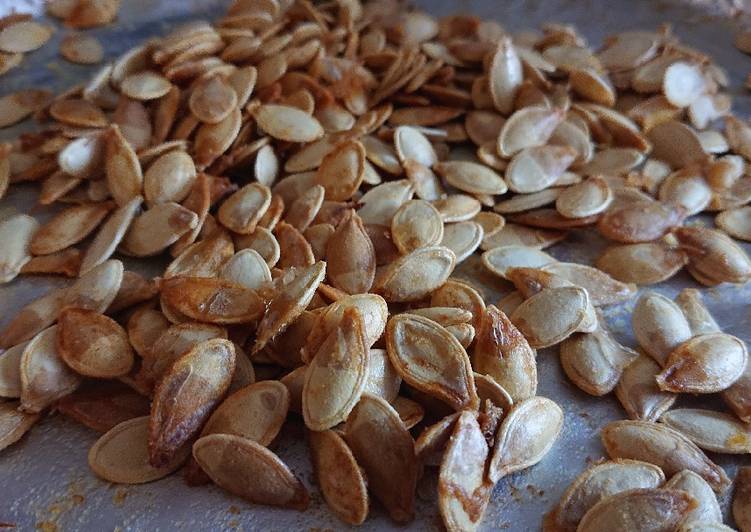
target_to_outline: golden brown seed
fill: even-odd
[[[638,358],[625,368],[615,389],[615,394],[630,418],[648,421],[657,421],[661,414],[670,408],[676,400],[678,395],[661,390],[657,385],[655,377],[661,370],[660,366],[651,358],[644,354],[640,354]]]
[[[302,511],[306,509],[309,503],[309,495],[304,485],[275,454],[254,441],[238,436],[226,434],[215,434],[202,437],[193,444],[193,456],[204,471],[211,477],[212,481],[224,489],[252,503],[278,506]]]
[[[379,272],[372,290],[381,294],[389,302],[400,302],[413,301],[421,299],[442,285],[452,272],[456,263],[456,257],[452,251],[442,246],[432,246],[418,249],[396,260]]]
[[[240,323],[249,323],[261,317],[265,310],[263,300],[255,291],[234,283],[214,278],[186,277],[176,277],[162,281],[161,294],[162,300],[181,313],[198,321],[221,324]]]
[[[647,292],[640,297],[634,309],[632,316],[632,325],[635,338],[643,350],[657,361],[660,365],[665,366],[667,360],[672,351],[681,343],[691,338],[692,332],[684,315],[678,306],[667,298],[654,292]]]
[[[366,231],[361,218],[354,211],[350,211],[339,224],[328,240],[326,247],[326,256],[328,264],[328,278],[333,286],[349,294],[365,293],[369,291],[374,281],[376,270],[376,253],[372,242]]]
[[[670,278],[678,272],[688,261],[687,256],[681,250],[673,248],[662,242],[657,241],[645,243],[611,246],[597,259],[596,267],[622,282],[643,285],[657,284]]]
[[[29,246],[30,251],[36,255],[43,255],[57,252],[81,241],[94,230],[113,207],[112,202],[105,202],[80,205],[72,207],[60,213],[38,229],[35,233]]]
[[[39,418],[39,414],[26,413],[19,410],[17,402],[5,402],[0,404],[0,452],[19,440],[33,425]]]
[[[575,332],[582,329],[588,320],[587,311],[590,303],[587,291],[579,287],[573,286],[554,288],[546,288],[523,302],[510,316],[511,320],[527,339],[533,348],[542,348],[557,344]]]

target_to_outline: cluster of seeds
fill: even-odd
[[[751,259],[731,237],[751,240],[750,125],[731,115],[725,73],[705,55],[678,42],[668,28],[615,34],[595,52],[572,27],[550,24],[539,33],[508,34],[498,23],[464,15],[436,19],[389,2],[236,0],[216,24],[196,21],[125,52],[86,83],[58,96],[37,88],[0,97],[0,127],[34,115],[45,127],[0,147],[0,197],[11,183],[39,182],[38,204],[61,206],[44,225],[25,213],[0,221],[0,283],[25,274],[58,274],[76,278],[72,285],[52,290],[22,308],[0,334],[0,435],[0,450],[16,441],[51,409],[104,433],[88,453],[91,469],[104,480],[132,484],[154,481],[182,468],[189,485],[212,482],[250,502],[303,510],[309,505],[308,488],[272,449],[287,418],[303,419],[319,489],[334,513],[348,524],[365,522],[373,495],[397,524],[413,520],[417,482],[429,467],[438,467],[438,506],[447,530],[473,530],[479,525],[496,482],[539,462],[555,443],[564,422],[560,406],[537,394],[536,349],[559,345],[563,371],[584,392],[598,396],[614,391],[631,420],[611,423],[603,429],[603,443],[612,460],[592,466],[577,479],[544,524],[551,530],[706,530],[696,523],[722,521],[713,492],[730,484],[725,472],[701,452],[751,452],[751,370],[744,342],[720,331],[694,288],[681,293],[675,302],[653,292],[642,294],[632,316],[641,353],[620,344],[607,328],[600,308],[632,300],[639,286],[664,282],[683,268],[707,286],[751,280]],[[613,242],[593,266],[559,261],[543,250],[585,227]],[[481,266],[516,289],[487,306],[480,289],[454,275],[456,266],[481,250]],[[58,1],[50,3],[50,12],[79,27],[114,18],[118,2]],[[679,393],[704,394],[720,392],[734,414],[688,409],[669,410]],[[162,275],[151,279],[126,269],[115,253],[136,265],[139,258],[172,256]],[[739,526],[751,520],[751,475],[743,471],[734,509]],[[718,231],[695,224],[689,216],[716,211]]]

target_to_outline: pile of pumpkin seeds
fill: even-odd
[[[0,128],[34,116],[41,128],[0,146],[0,198],[13,183],[39,183],[38,204],[58,208],[44,225],[24,213],[0,221],[0,283],[28,274],[58,274],[76,279],[19,309],[0,336],[0,450],[14,443],[48,412],[59,412],[103,434],[88,452],[93,473],[113,483],[135,484],[155,481],[180,469],[189,485],[213,483],[250,502],[303,510],[309,505],[309,489],[273,450],[284,423],[304,423],[318,487],[332,512],[349,525],[366,521],[373,495],[397,524],[414,519],[417,481],[437,467],[439,512],[448,531],[476,529],[498,480],[543,460],[562,430],[563,412],[555,402],[537,395],[536,350],[559,345],[562,368],[573,383],[590,395],[616,394],[629,419],[605,425],[601,438],[610,460],[594,464],[579,476],[544,522],[545,530],[724,530],[715,494],[731,484],[725,472],[702,452],[751,453],[751,370],[744,342],[720,330],[696,289],[686,289],[673,301],[655,292],[642,292],[632,316],[637,349],[621,345],[609,331],[601,309],[637,298],[637,287],[666,281],[685,268],[700,284],[745,283],[751,278],[751,259],[734,239],[751,240],[750,124],[731,114],[726,75],[708,56],[679,42],[668,27],[615,34],[595,49],[570,26],[549,23],[539,32],[509,33],[496,22],[464,14],[437,19],[389,1],[236,0],[217,22],[195,21],[125,52],[83,84],[59,95],[35,88],[0,97]],[[581,230],[598,232],[612,243],[593,266],[559,261],[542,250]],[[487,306],[480,288],[453,275],[456,266],[477,252],[485,269],[516,290]],[[732,512],[741,530],[751,530],[751,470],[741,468]],[[679,394],[722,394],[729,412],[670,408]],[[172,257],[162,275],[151,279],[124,268],[146,257]],[[108,9],[119,2],[51,1],[50,12],[64,19],[86,4]],[[696,223],[693,215],[716,212],[716,230]],[[91,49],[78,44],[68,54],[89,57]],[[19,38],[3,30],[0,43]]]

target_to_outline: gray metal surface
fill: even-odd
[[[305,514],[254,506],[229,496],[214,487],[188,488],[179,475],[139,487],[112,486],[95,478],[88,469],[85,455],[98,434],[54,414],[41,422],[23,440],[0,454],[0,523],[15,524],[21,531],[43,526],[47,530],[209,530],[232,529],[257,530],[340,530],[348,528],[331,516],[314,485],[300,427],[287,427],[276,451],[311,488],[312,506]],[[575,24],[595,46],[609,33],[632,28],[652,28],[665,21],[671,22],[677,34],[686,42],[711,54],[729,72],[736,109],[746,116],[751,107],[742,82],[751,69],[751,60],[731,47],[735,21],[709,17],[695,7],[648,0],[531,0],[471,1],[425,0],[416,2],[436,16],[464,11],[499,20],[508,30],[517,31],[553,21]],[[608,421],[626,417],[615,397],[593,398],[576,389],[563,374],[553,349],[538,353],[539,394],[555,399],[565,410],[565,424],[560,439],[540,465],[504,479],[497,485],[482,527],[486,530],[539,530],[542,515],[555,503],[570,481],[590,462],[603,456],[598,429]],[[92,31],[101,38],[109,59],[150,35],[156,35],[189,18],[208,18],[221,14],[225,0],[124,0],[118,24]],[[59,39],[66,33],[59,27],[53,39],[44,48],[27,56],[21,67],[0,80],[0,94],[32,86],[45,86],[59,90],[86,79],[95,68],[64,64],[57,55]],[[707,304],[724,329],[748,342],[751,338],[749,311],[751,286],[725,286],[703,291]],[[0,328],[24,305],[63,279],[22,277],[0,288]],[[590,264],[605,244],[597,235],[587,231],[574,233],[564,244],[552,248],[552,254],[566,260]],[[418,488],[418,516],[415,523],[401,530],[439,530],[441,526],[436,504],[434,475],[428,474]],[[481,280],[490,303],[510,288],[484,273],[475,256],[462,265],[458,275]],[[0,205],[0,218],[15,211],[29,212],[35,201],[35,188],[18,186]],[[611,327],[621,340],[633,346],[629,318],[633,303],[606,311]],[[382,530],[394,527],[375,502],[363,530]],[[684,272],[657,290],[673,297],[683,287],[698,285]],[[738,464],[749,463],[748,458],[711,455],[732,477]],[[0,12],[9,5],[39,5],[39,0],[0,0]],[[12,130],[0,130],[0,140],[11,138],[32,127],[26,124]],[[143,262],[126,262],[128,267],[153,274],[157,271]],[[720,406],[715,398],[685,399],[684,403]],[[43,221],[50,213],[35,207],[34,216]],[[728,496],[721,500],[726,511]]]

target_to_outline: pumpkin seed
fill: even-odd
[[[725,234],[716,230],[700,227],[680,227],[674,232],[681,248],[685,251],[689,258],[688,270],[703,284],[714,285],[723,282],[742,283],[751,278],[751,259],[744,250]]]
[[[409,180],[399,180],[384,183],[373,188],[364,194],[360,199],[362,206],[358,210],[358,214],[365,224],[385,225],[389,226],[394,215],[401,205],[412,197],[414,191],[412,185]]]
[[[259,221],[271,204],[271,192],[268,187],[259,183],[250,183],[234,193],[222,203],[217,213],[217,219],[227,228],[237,233],[244,234],[249,234],[253,233]]]
[[[674,392],[703,393],[715,393],[729,388],[742,374],[747,362],[748,356],[746,345],[743,341],[733,336],[722,333],[711,333],[695,336],[675,347],[666,359],[663,370],[656,378],[661,389]]]
[[[568,167],[574,162],[576,155],[575,151],[570,147],[549,145],[523,149],[513,156],[506,170],[505,176],[509,188],[515,193],[526,194],[540,192],[555,184]]]
[[[200,79],[191,92],[188,103],[191,112],[202,122],[214,124],[221,122],[234,109],[238,102],[238,94],[226,79],[218,74]]]
[[[715,217],[715,224],[721,229],[733,237],[739,239],[747,241],[751,241],[751,207],[740,207],[740,208],[723,211]]]
[[[40,332],[27,344],[22,354],[20,365],[21,387],[21,409],[26,412],[33,413],[40,412],[60,398],[74,391],[81,384],[81,378],[67,367],[60,356],[56,347],[57,326],[53,326]]]
[[[593,506],[584,516],[576,529],[583,532],[591,532],[611,527],[618,529],[626,529],[633,526],[641,530],[674,530],[694,508],[696,504],[695,500],[685,491],[674,489],[660,489],[649,488],[629,490],[613,495],[602,500]]]
[[[656,421],[662,413],[668,410],[675,401],[677,396],[671,393],[660,390],[656,383],[655,378],[661,369],[654,360],[641,353],[629,366],[625,368],[615,389],[616,395],[628,415],[632,419],[639,419],[647,421]]]
[[[8,447],[22,438],[39,418],[39,414],[27,413],[20,411],[17,407],[17,403],[11,402],[0,403],[0,451]]]
[[[709,483],[716,492],[721,492],[731,483],[722,469],[711,461],[698,447],[680,433],[664,425],[648,421],[622,420],[609,423],[602,429],[601,438],[608,454],[612,459],[627,458],[653,463],[662,469],[666,475],[672,475],[686,469],[696,473]]]
[[[374,246],[366,231],[361,218],[353,211],[349,211],[348,215],[338,226],[328,240],[326,248],[326,256],[328,260],[328,277],[333,286],[349,294],[365,293],[369,291],[374,281],[376,270],[376,255]],[[347,249],[347,253],[340,252]]]
[[[674,276],[687,262],[687,257],[681,250],[673,248],[660,241],[635,244],[628,244],[608,247],[602,255],[596,261],[596,267],[621,282],[642,285],[657,284]]]
[[[645,134],[653,146],[652,157],[664,161],[674,168],[682,168],[691,164],[703,162],[707,154],[696,132],[690,126],[674,120],[670,120],[655,126]]]
[[[158,99],[165,95],[171,90],[172,86],[169,80],[157,72],[147,70],[129,75],[123,79],[120,85],[120,89],[123,94],[133,99],[142,101]]]
[[[325,195],[325,189],[320,185],[314,185],[294,201],[284,215],[285,221],[300,231],[305,231],[313,221],[318,213],[323,203]]]
[[[74,63],[87,65],[96,64],[102,61],[104,54],[104,50],[101,44],[95,37],[81,34],[72,34],[65,37],[60,45],[60,52],[63,57],[69,61]]]
[[[548,140],[564,117],[563,111],[540,106],[530,106],[518,110],[511,115],[502,127],[498,139],[498,153],[503,157],[510,157],[523,149],[545,145]]]
[[[220,324],[245,323],[252,322],[261,317],[265,310],[263,300],[255,291],[234,283],[225,280],[214,278],[188,277],[175,277],[161,281],[161,296],[162,300],[179,312],[195,320]]]
[[[236,248],[240,251],[243,249],[251,249],[255,251],[264,258],[268,267],[271,268],[279,261],[281,249],[276,238],[268,229],[258,226],[251,234],[235,237]]]
[[[368,368],[368,352],[362,315],[354,308],[346,308],[340,321],[316,352],[306,372],[302,398],[302,409],[306,426],[312,430],[326,430],[345,420],[359,400],[365,386]]]
[[[57,352],[64,362],[81,375],[100,378],[113,378],[128,374],[133,364],[133,353],[125,330],[112,319],[91,310],[69,308],[60,313],[57,329]]]
[[[318,484],[329,507],[341,520],[348,524],[357,525],[362,524],[367,517],[369,510],[369,499],[366,479],[347,444],[336,432],[329,430],[321,432],[311,431],[309,437],[311,453]]]
[[[515,309],[510,318],[514,324],[528,340],[531,347],[536,348],[548,347],[562,341],[584,326],[586,318],[586,310],[589,304],[589,297],[586,290],[575,286],[555,288],[547,288],[523,302],[520,306]]]
[[[482,518],[492,491],[492,485],[485,477],[485,464],[489,454],[489,449],[474,412],[465,410],[461,412],[454,426],[453,432],[448,442],[440,468],[438,483],[438,499],[441,516],[447,530],[475,530]]]
[[[102,313],[106,310],[115,299],[122,283],[124,268],[120,261],[110,259],[93,268],[83,275],[71,286],[65,292],[62,307],[71,307],[91,310]]]
[[[308,507],[309,495],[304,485],[275,454],[256,442],[239,436],[224,434],[212,434],[201,438],[193,444],[193,456],[214,483],[233,494],[243,498],[252,503],[278,506],[302,511]]]
[[[460,222],[470,220],[476,216],[481,211],[482,205],[476,198],[462,194],[453,194],[435,201],[434,200],[433,204],[439,212],[444,222],[447,223]]]
[[[398,523],[405,523],[414,519],[414,502],[418,471],[414,441],[394,409],[383,399],[365,394],[346,420],[345,437],[358,463],[365,471],[369,489],[385,507],[392,519]]]
[[[681,207],[655,202],[634,204],[609,210],[599,218],[597,226],[601,234],[609,239],[624,243],[634,243],[654,241],[660,238],[674,227],[680,225],[686,215]]]
[[[323,158],[314,181],[325,188],[325,199],[335,201],[344,201],[352,197],[359,187],[364,177],[365,153],[363,145],[356,141],[349,141],[341,144]]]
[[[453,252],[447,248],[440,246],[432,246],[418,249],[396,260],[379,272],[374,283],[373,290],[381,294],[386,301],[395,302],[415,301],[423,298],[444,283],[452,272],[456,263],[456,258]]]
[[[134,219],[127,230],[120,246],[127,254],[139,257],[153,256],[161,252],[175,242],[183,235],[198,226],[199,218],[196,213],[173,202],[168,202],[154,205]]]
[[[0,283],[10,282],[19,274],[22,268],[31,258],[30,246],[39,227],[39,223],[30,216],[19,214],[10,217],[0,222],[0,239],[4,242],[2,254],[0,258]]]
[[[255,109],[254,116],[260,128],[274,138],[291,142],[310,142],[321,138],[324,134],[323,128],[315,118],[301,110],[289,106],[270,104],[265,104]]]
[[[710,410],[685,408],[667,411],[661,416],[660,421],[680,432],[702,449],[719,453],[744,454],[751,452],[751,434],[746,424],[738,421],[734,416]]]
[[[639,357],[638,353],[618,343],[607,330],[601,327],[592,333],[586,334],[576,334],[563,341],[560,348],[561,365],[569,378],[581,389],[591,395],[600,396],[610,392],[616,387],[624,370]]]
[[[171,366],[155,389],[149,422],[148,439],[149,463],[155,467],[161,467],[170,462],[180,450],[198,431],[225,394],[235,367],[235,350],[232,342],[224,339],[212,339],[198,344],[182,356]],[[212,472],[202,465],[210,476]]]
[[[120,131],[119,127],[113,124],[107,132],[106,141],[105,175],[110,193],[119,206],[124,206],[134,198],[140,196],[143,182],[142,170],[136,153]]]
[[[712,489],[705,480],[691,470],[685,470],[676,474],[665,484],[665,488],[683,490],[693,497],[697,503],[697,507],[690,512],[688,516],[684,518],[684,523],[692,523],[704,521],[722,523],[722,513],[716,497]]]
[[[607,183],[604,179],[597,177],[590,177],[586,181],[563,190],[558,196],[556,200],[556,209],[562,215],[569,218],[581,218],[598,214],[606,210],[612,202],[613,195]]]
[[[664,367],[671,352],[683,342],[691,338],[692,334],[690,327],[680,308],[673,302],[662,295],[652,292],[647,292],[639,298],[632,314],[632,325],[635,338],[642,349]]]
[[[721,332],[721,329],[707,309],[704,305],[702,296],[700,291],[696,289],[686,288],[681,291],[675,299],[676,304],[680,307],[688,322],[693,335],[707,334]]]
[[[154,481],[169,475],[180,467],[185,461],[189,455],[190,450],[188,446],[181,448],[174,458],[159,468],[150,465],[147,445],[149,416],[143,416],[124,421],[111,429],[99,438],[89,451],[88,458],[89,466],[96,475],[110,482],[124,484],[140,484]]]
[[[554,258],[546,253],[533,248],[522,245],[508,245],[504,246],[498,246],[483,253],[482,258],[483,265],[491,272],[507,280],[509,269],[520,267],[538,268],[546,265],[555,262]]]
[[[0,353],[0,397],[11,398],[20,398],[22,382],[21,384],[20,367],[21,357],[28,342],[22,342]]]
[[[220,272],[219,277],[253,290],[257,290],[269,284],[272,280],[271,273],[267,264],[261,255],[256,251],[252,249],[245,249],[236,253],[224,263]]]
[[[468,258],[480,245],[483,239],[484,233],[481,225],[472,221],[465,221],[446,225],[443,234],[440,244],[449,249],[455,254],[457,263],[461,262]]]
[[[518,89],[523,80],[522,63],[510,38],[502,38],[493,53],[488,70],[489,91],[496,109],[502,114],[507,115],[513,110],[514,99]]]
[[[144,175],[144,195],[148,205],[170,202],[178,203],[188,196],[196,180],[196,170],[192,158],[186,153],[179,150],[173,150],[159,157],[149,166]]]
[[[592,304],[597,306],[614,304],[629,300],[635,293],[635,286],[617,281],[598,269],[582,264],[562,262],[553,262],[541,266],[541,270],[561,277],[576,285],[585,289],[589,293]]]
[[[50,91],[42,89],[28,89],[21,91],[8,94],[0,98],[0,128],[8,127],[23,120],[36,111],[45,107],[53,94]],[[0,60],[0,69],[2,69],[2,65]]]
[[[36,255],[43,255],[57,252],[81,241],[94,230],[113,207],[111,203],[105,202],[80,205],[69,208],[54,217],[36,231],[29,245],[29,250]]]
[[[34,21],[28,20],[18,22],[5,27],[0,32],[0,51],[8,53],[23,53],[30,52],[42,47],[52,37],[52,29]]]
[[[690,106],[699,97],[705,92],[706,84],[704,76],[700,68],[696,65],[689,63],[679,61],[671,64],[665,71],[662,84],[662,90],[668,101],[675,106],[681,108]]]
[[[444,228],[442,219],[436,208],[425,200],[411,200],[404,203],[396,212],[391,222],[391,232],[394,243],[402,254],[407,254],[419,248],[439,244],[443,237]]]
[[[146,369],[156,382],[176,360],[202,342],[216,338],[227,338],[227,332],[222,328],[215,325],[192,322],[171,325],[167,324],[162,331],[144,351],[142,367]]]
[[[54,289],[23,307],[3,330],[0,336],[0,346],[6,349],[31,339],[40,332],[53,324],[56,320],[66,298],[68,290],[64,288]]]
[[[669,175],[662,183],[660,187],[658,196],[661,201],[682,207],[687,216],[697,214],[707,208],[712,198],[712,191],[703,177],[687,171],[679,172]]]
[[[518,247],[538,249],[543,249],[563,240],[566,236],[566,232],[562,231],[533,228],[509,222],[505,224],[503,228],[493,235],[483,238],[480,248],[487,251],[499,247]]]
[[[586,513],[597,503],[612,496],[629,490],[640,489],[659,488],[665,480],[664,474],[660,468],[651,464],[634,460],[620,460],[608,461],[590,466],[571,483],[552,512],[546,516],[545,522],[562,531],[575,531],[577,526]]]
[[[445,161],[434,164],[434,169],[445,179],[447,183],[462,191],[474,194],[485,194],[494,195],[503,194],[509,189],[501,176],[484,166],[479,164],[467,161]]]
[[[429,168],[433,166],[438,160],[436,153],[432,145],[425,135],[419,130],[413,127],[407,126],[398,126],[394,132],[394,141],[396,152],[402,165],[406,164],[407,160],[412,161]]]
[[[450,405],[457,410],[468,407],[473,409],[478,403],[470,362],[465,350],[458,341],[444,328],[432,320],[421,316],[406,314],[401,314],[390,318],[386,328],[386,346],[390,361],[405,382],[421,391],[437,398]]]
[[[563,421],[563,412],[557,404],[549,399],[539,396],[525,399],[515,405],[503,421],[497,432],[492,454],[487,473],[489,480],[494,483],[509,474],[535,465],[549,452],[559,435]]]
[[[472,357],[474,371],[487,375],[506,390],[515,403],[536,395],[537,383],[536,351],[530,347],[526,339],[502,311],[490,304],[482,313]]]
[[[189,245],[169,264],[164,273],[163,278],[169,278],[179,276],[206,277],[216,276],[223,263],[233,256],[234,247],[232,241],[225,235],[219,234],[216,236],[204,239]]]

